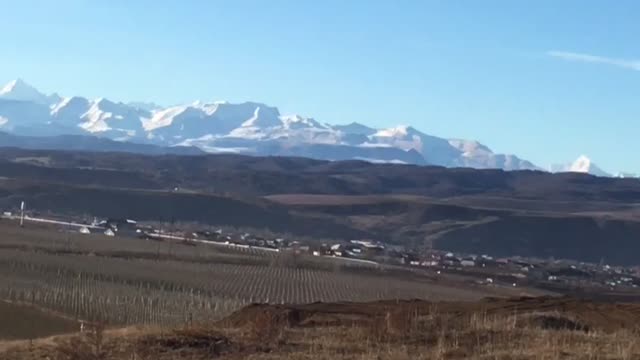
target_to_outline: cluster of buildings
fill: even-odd
[[[315,256],[329,256],[372,261],[415,267],[429,268],[438,271],[444,271],[478,277],[478,283],[488,284],[503,283],[515,285],[520,284],[538,284],[542,283],[576,287],[633,288],[640,286],[640,269],[625,267],[615,267],[603,264],[594,264],[565,260],[545,260],[516,257],[495,258],[489,255],[460,254],[452,252],[430,251],[426,255],[368,240],[355,240],[331,244],[305,244],[280,237],[267,237],[245,232],[224,232],[219,229],[214,231],[205,230],[175,233],[175,238],[221,242],[233,246],[262,248],[277,251],[286,249]],[[141,226],[135,221],[128,219],[109,219],[91,224],[104,230],[104,235],[134,237],[156,240],[169,237],[167,232],[147,226]],[[79,232],[91,230],[83,228]]]
[[[515,286],[519,284],[525,284],[537,286],[575,288],[628,289],[634,289],[640,286],[640,269],[629,267],[618,267],[602,264],[596,264],[566,260],[547,260],[518,257],[495,258],[488,255],[479,255],[457,254],[450,252],[433,252],[423,260],[410,260],[409,266],[419,266],[466,275],[478,278],[478,283],[490,285],[498,282]]]
[[[373,259],[383,254],[385,250],[385,246],[379,243],[366,240],[351,240],[350,242],[338,243],[329,245],[324,243],[313,255],[322,255],[360,259]]]

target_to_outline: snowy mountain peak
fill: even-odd
[[[61,114],[65,112],[78,113],[89,106],[89,101],[85,98],[77,96],[67,97],[63,98],[55,104],[51,106],[51,115],[56,116]]]
[[[464,153],[476,153],[480,152],[487,153],[492,153],[491,149],[485,145],[479,142],[474,140],[454,139],[449,139],[449,143],[454,147],[458,149]]]
[[[285,115],[281,116],[281,119],[286,122],[292,122],[290,123],[297,122],[304,122],[310,119],[297,114],[292,114],[294,115]]]
[[[71,103],[74,98],[72,97],[68,97],[64,98],[56,104],[53,105],[51,109],[51,114],[54,115],[58,113],[63,109],[69,105],[69,103]]]
[[[401,138],[405,138],[409,136],[418,135],[422,134],[419,131],[412,127],[407,125],[402,125],[394,127],[380,130],[373,136],[382,137]]]
[[[151,102],[128,102],[126,105],[133,107],[137,109],[148,111],[150,112],[159,110],[163,109],[163,107],[155,103]]]
[[[631,178],[636,179],[640,178],[640,177],[638,174],[622,172],[620,172],[615,175],[616,178]]]
[[[142,124],[145,130],[150,131],[171,125],[174,119],[175,118],[186,111],[191,107],[187,106],[175,106],[154,112],[153,116]]]
[[[50,100],[46,95],[38,91],[38,90],[21,79],[16,79],[3,86],[0,92],[0,98],[8,100],[23,101],[27,101],[34,102],[40,104],[49,104]]]
[[[293,115],[288,115],[279,117],[284,127],[288,129],[316,128],[323,129],[327,129],[327,127],[321,124],[314,119],[309,117],[305,117],[295,114]]]
[[[595,164],[589,157],[585,155],[581,155],[573,162],[569,164],[563,165],[552,165],[549,170],[552,172],[572,172],[589,174],[602,177],[611,177],[612,175],[604,171]]]
[[[581,155],[572,163],[569,170],[573,172],[580,172],[589,173],[592,166],[592,162],[590,158],[589,158],[585,155]]]
[[[252,117],[241,124],[241,127],[249,127],[266,128],[280,125],[280,121],[277,117],[267,116],[261,116],[261,111],[262,107],[258,105],[255,108]],[[218,105],[222,107],[222,104]]]
[[[21,88],[33,88],[21,79],[19,78],[14,80],[13,80],[8,83],[2,87],[0,91],[0,95],[4,95],[8,93],[10,93],[17,90]]]
[[[357,122],[353,122],[346,125],[337,125],[333,126],[333,128],[344,133],[349,134],[368,136],[375,134],[377,130]]]

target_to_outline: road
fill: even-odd
[[[154,235],[162,238],[181,241],[190,241],[217,246],[222,246],[240,248],[252,249],[271,252],[279,252],[279,249],[236,244],[231,243],[189,238],[189,239],[184,237],[160,233]],[[104,231],[106,228],[94,225],[90,225],[49,219],[43,218],[33,217],[25,215],[24,220],[27,222],[33,222],[81,228],[85,227],[89,229]],[[21,216],[14,215],[8,216],[2,214],[1,218],[19,221]]]
[[[89,229],[96,229],[105,230],[105,228],[97,226],[78,223],[67,222],[49,219],[39,218],[29,216],[25,214],[24,220],[26,221],[44,223],[59,225],[75,227],[81,228],[85,227]],[[13,215],[9,216],[5,215],[2,215],[1,218],[15,220],[19,221],[21,216]]]
[[[249,249],[268,252],[280,252],[280,249],[275,249],[271,248],[237,244],[226,242],[199,239],[195,238],[187,238],[179,236],[160,233],[156,233],[154,236],[170,240],[185,241],[189,241],[216,246],[223,246],[233,248]],[[27,216],[25,214],[24,221],[42,223],[81,228],[85,227],[89,229],[104,231],[104,227],[97,226],[49,219]],[[349,262],[362,263],[372,265],[381,265],[375,261],[350,258],[343,257],[325,256],[325,257]],[[20,216],[13,215],[9,216],[2,214],[1,218],[19,221],[20,220]]]
[[[194,238],[187,238],[179,236],[165,234],[159,233],[154,233],[154,237],[155,236],[167,239],[183,241],[189,241],[217,246],[223,246],[235,248],[253,249],[258,250],[272,252],[278,252],[281,250],[271,248],[246,245],[215,241],[209,240],[205,240]]]

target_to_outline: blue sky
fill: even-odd
[[[442,1],[306,0],[147,1],[109,0],[0,0],[0,45],[0,82],[20,77],[45,92],[57,91],[64,95],[104,96],[116,100],[154,101],[166,105],[202,99],[255,100],[278,106],[283,113],[298,113],[331,123],[361,122],[380,128],[406,123],[432,135],[478,139],[496,151],[514,153],[541,166],[570,161],[584,153],[609,172],[628,171],[640,173],[640,95],[639,2],[631,0]]]

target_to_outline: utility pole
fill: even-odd
[[[21,203],[21,208],[20,223],[20,227],[23,227],[24,225],[24,217],[25,203],[23,200]]]

